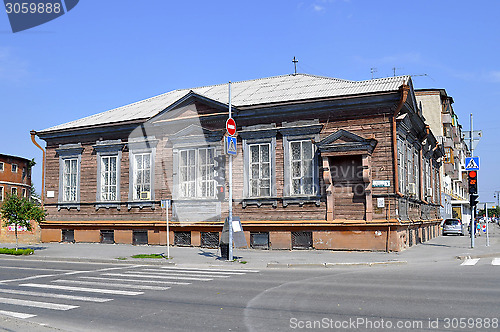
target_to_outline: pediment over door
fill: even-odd
[[[372,138],[366,139],[349,131],[341,129],[324,138],[324,139],[317,143],[317,147],[323,156],[330,155],[348,155],[367,154],[371,154],[377,144],[377,140]]]

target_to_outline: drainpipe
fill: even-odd
[[[397,138],[396,119],[397,115],[398,115],[407,99],[408,93],[411,88],[407,85],[403,84],[399,89],[401,93],[401,98],[394,113],[392,117],[392,133],[393,153],[394,175],[394,193],[402,198],[403,194],[399,192],[399,177],[398,170],[397,147]]]
[[[46,151],[36,142],[35,138],[36,132],[35,130],[31,130],[30,133],[32,142],[41,150],[42,150],[43,155],[42,164],[42,179],[41,198],[41,202],[42,208],[44,207],[45,189],[45,169]]]

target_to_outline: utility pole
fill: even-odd
[[[229,196],[228,200],[229,204],[228,222],[229,236],[228,260],[233,262],[233,234],[232,221],[233,217],[232,213],[233,207],[232,208],[233,199],[232,194],[233,196],[232,189],[232,176],[233,156],[229,154]],[[232,115],[231,94],[231,82],[229,82],[229,102],[228,100],[229,106],[229,119],[232,119]]]

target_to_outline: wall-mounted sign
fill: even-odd
[[[390,180],[373,180],[372,185],[372,187],[390,187]]]
[[[385,206],[385,200],[382,196],[382,198],[377,198],[377,208],[384,208]]]

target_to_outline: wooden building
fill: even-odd
[[[233,162],[233,215],[240,217],[250,247],[278,249],[306,248],[398,251],[437,235],[440,203],[439,170],[442,151],[416,103],[411,78],[406,76],[360,81],[351,81],[301,74],[294,74],[232,83],[232,108],[237,127],[237,154]],[[214,171],[224,150],[225,123],[228,117],[228,85],[224,84],[170,92],[132,104],[37,132],[38,137],[46,141],[45,204],[49,214],[42,226],[42,241],[63,241],[166,244],[166,214],[159,204],[162,199],[172,200],[170,241],[178,245],[216,247],[229,202],[217,200]]]

